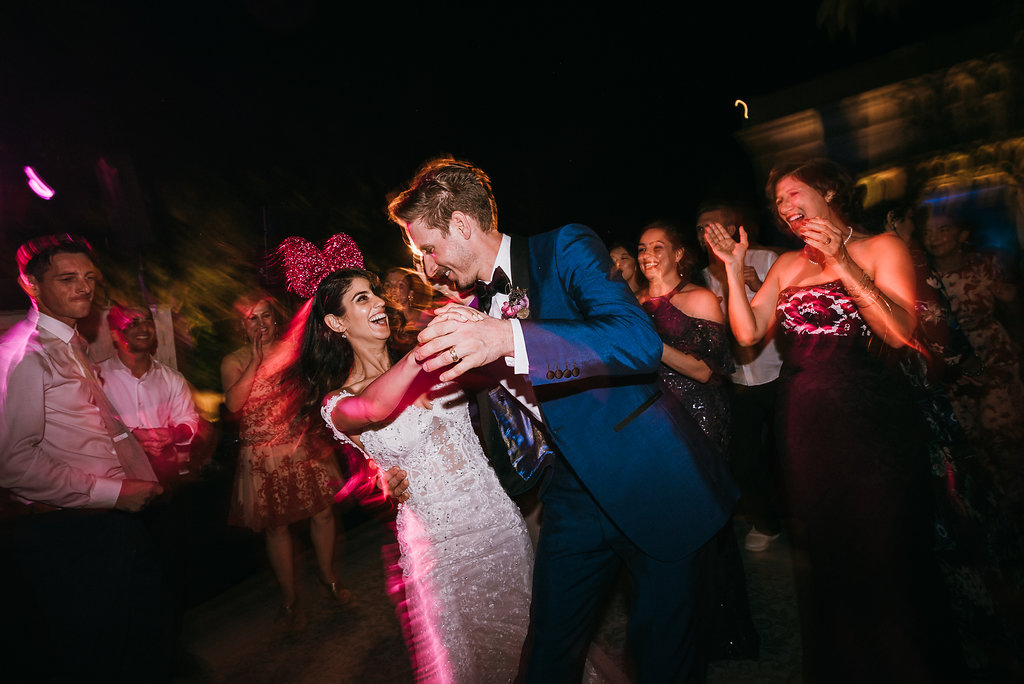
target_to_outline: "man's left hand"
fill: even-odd
[[[512,356],[514,352],[512,324],[507,320],[492,318],[463,306],[453,304],[437,309],[437,315],[418,336],[419,347],[415,351],[416,360],[422,363],[424,371],[432,371],[451,365],[440,377],[441,381],[450,381],[472,369],[486,365],[500,358]]]

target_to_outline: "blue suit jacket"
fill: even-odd
[[[529,373],[548,432],[559,450],[604,511],[641,550],[659,560],[676,560],[694,551],[715,534],[729,518],[738,493],[722,457],[718,455],[683,406],[668,393],[662,393],[656,376],[663,345],[651,322],[621,278],[611,276],[613,265],[603,242],[587,227],[574,224],[527,239],[512,236],[512,278],[517,287],[529,282],[530,316],[522,325],[530,366]]]

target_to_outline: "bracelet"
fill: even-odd
[[[880,292],[876,289],[866,290],[856,295],[851,295],[855,302],[859,308],[866,308],[879,302],[882,296]]]
[[[850,296],[858,306],[867,307],[877,303],[882,295],[867,272],[862,270],[862,275],[855,286],[848,289]],[[860,301],[866,299],[866,302]]]
[[[862,296],[869,291],[875,289],[873,281],[869,275],[864,271],[862,269],[862,274],[855,285],[848,287],[848,291],[851,297],[857,297]]]

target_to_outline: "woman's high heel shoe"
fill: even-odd
[[[274,621],[277,628],[286,631],[296,631],[304,629],[306,625],[306,618],[305,614],[297,600],[289,604],[282,604]]]
[[[342,606],[347,606],[353,603],[353,597],[352,593],[338,582],[328,582],[320,576],[319,582],[324,591]]]

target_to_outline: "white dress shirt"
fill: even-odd
[[[0,430],[0,485],[24,500],[71,508],[114,508],[125,475],[99,408],[95,405],[90,385],[70,346],[76,330],[32,308],[24,321],[17,324],[0,343]]]
[[[177,444],[187,446],[198,431],[199,419],[187,383],[181,374],[153,358],[151,368],[140,378],[136,378],[130,369],[116,355],[98,364],[104,391],[117,411],[124,424],[131,429],[173,428],[179,425],[186,425],[190,431],[189,438]]]
[[[732,376],[733,383],[747,386],[755,386],[771,382],[778,378],[782,365],[782,360],[778,350],[772,329],[758,344],[748,347],[732,346],[736,369]],[[757,249],[748,249],[744,261],[745,265],[754,267],[759,279],[763,282],[772,265],[779,256],[771,250]],[[718,298],[728,321],[728,304],[725,294],[725,284],[714,275],[708,267],[701,271],[709,288]],[[744,287],[748,301],[752,300],[756,293],[748,286]]]
[[[514,342],[514,357],[506,357],[506,362],[514,371],[502,378],[501,383],[513,396],[529,410],[537,420],[543,422],[537,402],[535,392],[529,380],[529,361],[520,319],[509,319],[512,325]],[[503,236],[491,273],[500,267],[507,276],[511,286],[515,288],[511,267],[511,237],[507,234]],[[491,317],[502,318],[501,309],[509,300],[509,292],[495,292],[488,313]],[[525,290],[529,283],[519,285]]]

